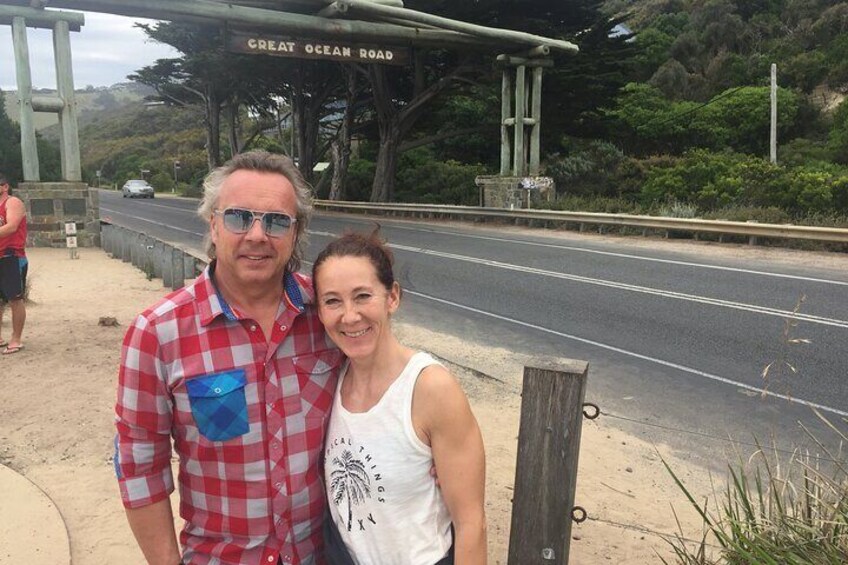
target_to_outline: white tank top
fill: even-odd
[[[390,386],[376,405],[364,413],[350,413],[342,406],[340,390],[347,371],[345,366],[338,383],[326,438],[324,472],[331,516],[337,525],[342,538],[357,564],[378,565],[432,565],[446,556],[452,543],[450,516],[441,493],[430,473],[433,462],[431,449],[418,438],[412,424],[412,397],[417,378],[423,369],[438,362],[426,353],[418,352],[410,360],[400,375]]]

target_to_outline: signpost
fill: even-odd
[[[69,250],[69,255],[70,259],[79,259],[77,238],[76,236],[77,232],[76,222],[65,222],[66,245]]]

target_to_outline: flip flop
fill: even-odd
[[[20,346],[16,346],[12,347],[8,346],[3,350],[2,355],[8,355],[15,354],[19,352],[24,349],[24,345],[18,345]]]

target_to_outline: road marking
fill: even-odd
[[[105,211],[119,214],[125,217],[134,219],[175,230],[202,237],[206,235],[205,232],[201,233],[195,232],[160,222],[124,213],[113,209],[105,208],[101,205],[100,210],[105,210]],[[169,209],[174,210],[174,208],[168,207]]]
[[[518,245],[534,246],[592,254],[675,265],[764,276],[843,286],[848,286],[848,281],[842,281],[830,279],[825,279],[780,273],[776,273],[733,267],[705,264],[676,260],[647,257],[622,253],[589,249],[571,246],[495,237],[444,231],[430,230],[396,225],[392,223],[392,228],[401,230],[414,231],[466,238],[508,243]]]
[[[848,412],[817,403],[770,391],[717,375],[676,363],[638,353],[600,342],[561,332],[475,308],[414,291],[404,290],[404,294],[410,294],[414,296],[503,321],[582,343],[631,357],[639,359],[740,388],[760,394],[829,412],[844,417],[848,417]]]
[[[543,276],[620,290],[721,307],[818,324],[848,329],[848,321],[756,305],[665,290],[605,280],[510,264],[496,261],[396,244],[389,244],[392,248],[410,252],[450,259],[528,274]],[[334,236],[334,234],[315,231],[314,235],[323,235]]]

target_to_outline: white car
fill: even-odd
[[[134,180],[129,180],[123,185],[122,192],[122,196],[125,198],[154,198],[154,188],[144,180],[132,179]]]

